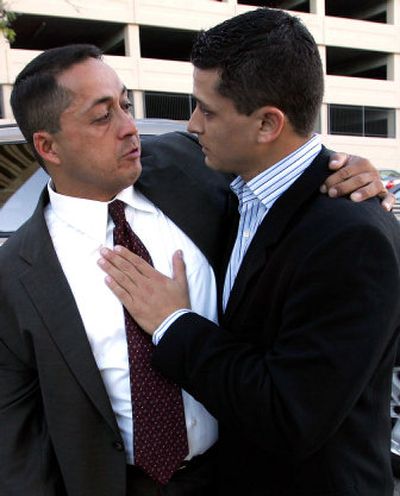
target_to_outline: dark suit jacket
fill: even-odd
[[[310,167],[275,204],[259,228],[244,259],[219,327],[194,314],[187,314],[175,322],[158,345],[153,360],[157,367],[201,401],[220,422],[221,494],[292,496],[392,496],[393,491],[389,455],[390,426],[389,407],[392,367],[400,316],[400,241],[399,228],[394,217],[384,212],[375,200],[357,204],[345,199],[333,200],[319,193],[319,187],[328,173],[328,154],[324,149]]]
[[[126,462],[122,439],[75,302],[52,245],[43,214],[48,198],[45,190],[33,216],[0,250],[0,496],[125,496],[125,480]],[[224,233],[223,215],[226,204],[227,181],[204,166],[204,160],[196,141],[184,134],[175,133],[146,141],[143,147],[143,172],[137,187],[183,229],[204,252],[212,264],[218,263],[218,255],[214,241]]]

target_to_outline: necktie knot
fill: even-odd
[[[126,220],[125,215],[125,203],[120,200],[113,200],[108,206],[109,213],[115,225],[117,226],[124,222]]]

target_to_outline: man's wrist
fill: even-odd
[[[154,345],[157,345],[171,325],[181,316],[192,311],[189,309],[179,309],[174,312],[167,317],[159,326],[154,332],[152,336],[152,341]]]

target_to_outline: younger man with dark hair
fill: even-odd
[[[219,326],[191,311],[181,256],[174,256],[175,278],[167,279],[125,249],[102,250],[101,267],[108,272],[107,283],[157,345],[152,363],[158,370],[190,392],[218,419],[220,428],[219,449],[220,477],[219,494],[255,496],[393,496],[393,487],[389,453],[390,431],[389,406],[392,368],[400,320],[400,233],[395,217],[385,214],[375,200],[355,204],[345,198],[335,201],[321,194],[318,188],[327,175],[329,154],[311,130],[322,100],[323,89],[322,68],[317,46],[308,31],[299,20],[279,10],[261,9],[238,16],[200,34],[193,48],[195,110],[188,129],[198,134],[209,167],[238,175],[230,186],[238,198],[239,213],[225,261],[225,276],[221,281]]]

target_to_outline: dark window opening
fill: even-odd
[[[158,27],[140,26],[140,44],[141,56],[144,58],[149,58],[180,61],[189,61],[192,46],[196,35],[195,31],[171,29]]]
[[[88,43],[96,45],[103,50],[106,55],[116,55],[125,56],[124,30],[126,25],[120,23],[101,21],[97,21],[25,14],[19,14],[13,22],[12,27],[16,33],[16,38],[10,47],[15,48],[33,50],[44,50],[73,43]]]
[[[390,138],[395,138],[396,134],[395,127],[395,109],[385,108],[343,105],[329,105],[329,133],[332,134],[369,137]]]
[[[340,47],[326,47],[327,74],[344,76],[365,78],[387,80],[387,66],[389,54],[382,52],[345,48]]]
[[[375,22],[386,23],[387,21],[387,2],[380,0],[363,0],[362,2],[358,0],[325,0],[325,14],[329,16],[341,17]]]
[[[267,1],[259,0],[238,0],[238,4],[264,7],[277,8],[292,11],[304,12],[309,13],[310,11],[310,2],[307,0],[271,0]]]
[[[150,118],[162,118],[178,120],[187,120],[190,118],[194,104],[192,96],[187,94],[168,93],[156,92],[145,92],[144,99],[145,97],[145,117]]]

